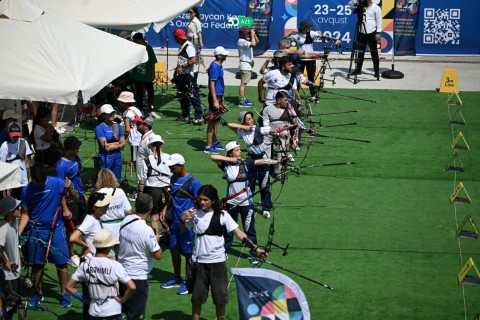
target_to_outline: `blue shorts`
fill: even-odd
[[[29,264],[46,264],[47,260],[46,257],[46,253],[48,245],[50,230],[36,229],[29,229],[22,234],[27,237],[28,253],[28,260]],[[56,227],[52,235],[52,241],[48,258],[48,262],[58,265],[66,264],[69,259],[69,253],[67,245],[65,230],[64,226],[62,225]]]
[[[180,228],[180,222],[172,222],[170,226],[169,233],[169,249],[176,249],[180,250],[184,254],[192,254],[194,246],[194,234],[193,230],[189,229],[182,231]]]

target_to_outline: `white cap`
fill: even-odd
[[[112,105],[108,104],[104,104],[103,106],[102,104],[101,111],[102,115],[104,113],[109,114],[113,112],[115,112],[115,111]]]
[[[229,55],[229,51],[225,50],[226,49],[222,46],[217,46],[214,51],[214,55],[222,55],[227,56]]]
[[[113,235],[109,230],[103,229],[96,233],[94,237],[93,244],[96,248],[106,248],[111,247],[117,244],[119,244],[119,242]]]
[[[108,205],[113,201],[114,197],[110,195],[104,194],[103,199],[101,200],[97,200],[94,205],[94,206],[99,207],[104,207]]]
[[[2,119],[7,119],[11,118],[14,119],[19,120],[23,117],[22,116],[21,114],[16,112],[16,111],[12,109],[9,109],[5,110],[2,116]]]
[[[134,94],[132,92],[124,91],[123,92],[122,91],[117,99],[118,101],[126,103],[134,103],[136,102],[134,98]]]
[[[226,151],[227,152],[228,152],[240,146],[237,141],[232,141],[228,143],[227,143],[225,147]]]
[[[150,144],[157,142],[159,142],[163,144],[164,144],[164,142],[161,136],[156,134],[154,134],[150,136],[149,143]]]
[[[170,155],[169,160],[168,158],[165,162],[167,166],[179,165],[183,165],[185,164],[185,160],[183,156],[177,153],[175,154]]]

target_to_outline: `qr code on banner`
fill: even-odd
[[[425,8],[424,11],[424,35],[423,44],[451,44],[458,45],[460,42],[460,9],[447,9]]]

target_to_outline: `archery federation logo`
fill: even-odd
[[[281,319],[306,320],[310,320],[310,314],[306,298],[298,284],[288,277],[280,273],[265,269],[243,268],[233,268],[232,272],[235,276],[237,284],[237,290],[239,306],[239,318],[251,320]]]

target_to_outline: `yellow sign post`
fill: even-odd
[[[439,91],[441,93],[448,93],[447,105],[463,105],[459,95],[459,87],[457,73],[456,69],[451,69],[445,68],[443,71]],[[456,97],[457,101],[453,100],[454,97]]]
[[[451,149],[455,151],[470,151],[470,150],[469,146],[464,137],[461,131],[458,134],[451,145]],[[463,144],[462,142],[463,140]]]
[[[470,214],[468,214],[463,221],[459,226],[456,233],[457,238],[467,238],[478,239],[479,235],[479,231],[473,219]],[[465,227],[468,221],[468,224],[469,223],[471,228],[469,230]]]
[[[478,269],[473,261],[474,260],[470,257],[466,263],[462,268],[460,272],[457,277],[458,282],[459,284],[472,285],[479,285],[480,283],[480,273]],[[472,275],[468,275],[469,271],[473,268],[476,274]]]
[[[451,204],[471,204],[471,199],[466,190],[462,182],[459,182],[456,187],[452,194],[451,193],[450,200]],[[460,197],[459,195],[462,190],[463,190],[466,196],[466,198],[464,197]]]

